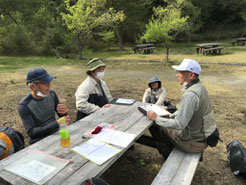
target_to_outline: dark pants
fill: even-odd
[[[190,141],[186,141],[180,140],[177,134],[177,130],[161,127],[155,124],[154,124],[149,128],[150,134],[151,132],[152,137],[145,136],[141,136],[137,141],[139,143],[155,148],[159,151],[160,155],[161,153],[166,160],[174,147],[176,147],[182,151],[190,153],[199,153],[203,151],[208,145],[204,142]]]

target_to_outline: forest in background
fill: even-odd
[[[120,50],[124,50],[124,46],[139,43],[145,43],[146,34],[146,30],[151,27],[150,22],[157,19],[163,21],[163,17],[172,13],[167,12],[171,4],[174,12],[173,15],[185,20],[182,27],[177,28],[181,23],[174,19],[175,24],[170,23],[170,19],[166,27],[171,27],[167,32],[168,37],[172,41],[183,42],[208,40],[215,41],[221,39],[232,39],[236,37],[246,37],[246,0],[145,0],[41,0],[0,0],[0,54],[13,56],[34,55],[52,56],[61,53],[79,53],[86,50],[91,51],[99,50],[113,46],[117,46]],[[158,40],[159,38],[146,40],[148,41],[161,42],[166,40]]]

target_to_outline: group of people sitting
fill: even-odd
[[[157,148],[164,158],[167,158],[173,148],[176,147],[186,152],[197,153],[203,151],[207,146],[206,139],[215,131],[216,127],[208,94],[204,86],[200,83],[199,76],[201,69],[200,65],[196,61],[189,59],[184,59],[179,66],[172,66],[177,72],[178,83],[183,86],[183,95],[181,99],[180,105],[178,110],[167,118],[160,117],[154,111],[148,111],[146,116],[155,122],[149,129],[152,137],[146,136],[141,137],[138,142]],[[57,78],[47,73],[46,69],[38,68],[29,71],[26,79],[26,83],[32,91],[18,103],[18,111],[23,123],[29,138],[29,143],[32,144],[58,131],[61,120],[64,116],[66,120],[69,124],[70,119],[67,113],[67,106],[60,102],[55,92],[50,89],[51,81]],[[79,120],[92,113],[100,109],[110,106],[110,102],[113,98],[106,84],[102,79],[103,78],[106,64],[100,59],[96,58],[88,62],[87,77],[77,89],[75,94],[76,100],[77,115],[76,120]],[[148,86],[150,87],[145,90],[142,101],[146,103],[150,103],[160,105],[164,105],[164,101],[166,97],[166,91],[161,85],[161,81],[156,77],[151,77]],[[59,118],[57,120],[55,114],[56,112]]]

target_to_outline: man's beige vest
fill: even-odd
[[[209,98],[208,93],[204,86],[199,82],[198,82],[188,88],[184,93],[192,92],[196,94],[199,98],[200,100],[199,107],[198,111],[194,112],[193,116],[188,125],[184,130],[182,130],[179,136],[182,140],[202,141],[206,140],[207,137],[212,134],[216,127],[216,124],[214,120],[214,117],[212,109]]]

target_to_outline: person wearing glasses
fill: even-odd
[[[69,117],[67,114],[67,106],[60,103],[55,91],[50,89],[51,81],[56,77],[49,75],[45,69],[39,68],[35,68],[28,72],[26,80],[26,84],[30,87],[31,91],[19,102],[18,107],[18,111],[27,133],[29,138],[29,143],[32,144],[58,131],[59,127],[61,123],[61,118],[65,117],[67,123],[69,123]],[[56,112],[58,116],[57,120],[55,116]]]

